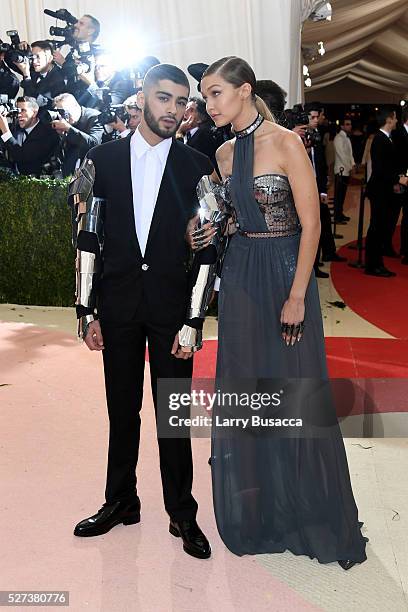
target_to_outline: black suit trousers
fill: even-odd
[[[366,253],[365,268],[371,270],[383,266],[384,264],[382,255],[387,234],[388,224],[387,204],[391,196],[387,196],[380,193],[377,195],[369,195],[371,210],[370,222],[366,238]]]
[[[182,378],[191,379],[193,366],[192,359],[184,360],[175,358],[171,352],[176,332],[151,321],[148,316],[139,313],[131,322],[124,324],[115,324],[101,320],[101,327],[105,346],[103,353],[106,392],[110,427],[107,475],[105,497],[108,504],[121,500],[133,501],[136,496],[136,468],[138,459],[141,421],[140,412],[142,405],[145,361],[146,341],[148,342],[152,389],[155,411],[157,415],[157,379],[162,378]],[[191,520],[195,518],[197,510],[197,504],[191,493],[193,473],[191,443],[190,438],[158,438],[162,484],[165,508],[170,517],[175,520]]]

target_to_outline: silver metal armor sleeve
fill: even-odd
[[[216,186],[210,180],[208,176],[204,176],[198,183],[197,190],[200,206],[200,218],[201,226],[210,221],[217,230],[206,249],[194,255],[193,272],[195,268],[195,278],[192,290],[187,316],[187,321],[179,333],[179,345],[194,352],[202,348],[202,331],[188,324],[189,319],[200,319],[204,320],[210,301],[219,263],[222,258],[228,241],[224,236],[225,231],[231,212],[225,208],[221,211],[215,193]]]
[[[77,248],[76,265],[76,305],[94,312],[96,305],[96,289],[101,270],[101,259],[103,247],[103,229],[106,200],[93,196],[93,188],[95,177],[95,168],[91,159],[85,159],[80,168],[75,172],[69,187],[69,201],[72,211],[73,233],[73,244]],[[81,320],[88,318],[82,315],[79,322],[78,335],[83,338],[90,321]]]

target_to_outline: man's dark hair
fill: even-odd
[[[405,124],[408,120],[408,104],[407,104],[403,107],[402,112],[402,117],[401,115],[402,123]]]
[[[349,116],[345,115],[340,118],[339,125],[342,126],[344,125],[346,121],[350,121],[352,124],[352,118]]]
[[[93,29],[94,27],[94,32],[92,37],[93,41],[97,39],[100,33],[100,23],[96,18],[89,14],[85,14],[84,16],[88,18],[91,22]]]
[[[144,78],[143,85],[143,91],[145,92],[148,90],[160,80],[169,80],[176,84],[183,85],[189,89],[191,88],[187,77],[181,69],[171,64],[159,64],[149,69]]]
[[[46,50],[53,52],[53,48],[52,44],[49,41],[45,40],[39,40],[32,43],[31,44],[31,48],[36,47],[37,47],[43,50],[48,51]]]
[[[197,113],[201,122],[205,123],[210,121],[210,117],[207,112],[206,109],[206,104],[205,102],[202,98],[194,96],[189,98],[189,102],[193,102],[197,105],[196,106]]]
[[[388,118],[393,118],[396,112],[395,109],[389,106],[384,106],[378,111],[376,117],[379,127],[382,128],[386,123]]]
[[[39,106],[36,99],[34,97],[26,96],[21,96],[16,99],[16,103],[27,103],[28,107],[32,110],[37,111],[39,110]]]
[[[271,112],[283,112],[285,107],[287,94],[277,83],[271,80],[256,80],[256,94],[264,100]]]
[[[306,112],[309,116],[311,112],[318,112],[318,113],[322,112],[323,108],[322,104],[318,102],[312,102],[305,104],[304,108]]]

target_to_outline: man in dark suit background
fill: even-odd
[[[38,116],[39,106],[35,99],[30,97],[25,96],[17,99],[16,105],[19,110],[18,121],[19,129],[14,132],[11,131],[5,114],[0,115],[0,126],[2,147],[7,153],[9,160],[20,174],[31,175],[40,175],[44,164],[49,161],[51,157],[56,151],[58,147],[59,141],[57,134],[52,130],[50,126],[39,121]]]
[[[66,93],[57,96],[54,100],[54,105],[56,109],[62,109],[67,117],[52,121],[52,127],[61,137],[62,167],[62,174],[64,177],[73,174],[76,168],[91,148],[101,143],[103,132],[103,127],[98,120],[99,111],[93,109],[80,106],[72,94]]]
[[[367,185],[367,195],[370,200],[371,208],[370,224],[367,232],[366,245],[365,274],[387,278],[395,276],[395,273],[387,269],[384,265],[383,257],[384,249],[389,239],[390,217],[393,213],[394,200],[396,195],[400,190],[402,186],[408,186],[408,177],[399,177],[400,169],[397,158],[397,150],[390,136],[397,124],[396,112],[392,108],[384,107],[379,112],[377,118],[380,129],[374,138],[371,147],[372,173]]]
[[[396,147],[397,161],[400,174],[406,175],[408,171],[408,105],[404,105],[402,112],[401,121],[401,126],[391,134]],[[403,189],[401,194],[398,196],[402,207],[401,232],[401,254],[402,258],[401,263],[408,266],[408,189]]]
[[[304,139],[305,145],[315,173],[320,200],[320,208],[321,234],[318,249],[314,266],[315,276],[319,278],[328,278],[329,274],[320,270],[319,267],[320,253],[324,262],[338,261],[339,262],[347,260],[336,253],[336,248],[331,225],[331,217],[327,202],[328,197],[327,194],[328,173],[324,150],[320,134],[318,130],[319,120],[321,109],[319,105],[313,104],[309,104],[307,109],[309,120],[308,130]]]
[[[54,98],[67,90],[67,88],[62,70],[53,62],[53,48],[49,41],[36,41],[31,44],[31,49],[33,56],[30,70],[30,63],[27,57],[24,62],[15,64],[17,68],[21,71],[23,78],[21,82],[25,95],[35,98],[40,107],[46,107],[51,108],[52,104]]]
[[[186,233],[189,222],[196,214],[198,206],[196,187],[202,176],[212,172],[212,165],[207,157],[173,138],[183,118],[189,94],[189,84],[186,75],[174,66],[163,64],[150,68],[145,78],[142,91],[138,95],[138,105],[142,110],[142,121],[134,133],[92,149],[88,154],[85,166],[91,159],[95,168],[94,196],[105,200],[104,239],[101,277],[95,287],[96,314],[93,307],[77,306],[77,314],[85,326],[85,342],[90,350],[103,350],[104,367],[110,430],[107,478],[104,506],[93,516],[80,522],[73,533],[78,536],[95,536],[106,532],[119,523],[137,523],[140,519],[140,501],[137,493],[135,472],[138,456],[146,344],[148,340],[153,398],[156,412],[158,378],[187,379],[189,392],[192,373],[192,359],[179,346],[178,331],[184,324],[190,295],[188,264],[190,250],[186,241]],[[162,438],[158,440],[165,508],[170,518],[169,532],[181,538],[185,552],[195,557],[208,558],[211,552],[209,544],[196,522],[197,504],[191,493],[193,471],[190,438]]]
[[[183,120],[179,128],[179,132],[183,137],[183,143],[203,153],[209,157],[214,167],[218,170],[215,154],[217,149],[224,142],[217,137],[217,133],[213,130],[214,124],[206,111],[206,105],[203,99],[196,97],[190,97],[185,112]]]

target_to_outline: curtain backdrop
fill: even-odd
[[[352,81],[378,91],[378,98],[382,93],[393,94],[394,99],[408,98],[408,0],[332,0],[333,12],[333,19],[331,23],[307,23],[303,29],[302,46],[312,46],[322,40],[327,53],[321,58],[317,56],[316,62],[308,64],[313,86],[307,90],[308,98],[320,99],[319,92],[335,83],[344,82],[345,86]],[[375,90],[372,97],[376,100]],[[346,100],[341,96],[342,102]]]
[[[318,0],[118,0],[111,1],[104,0],[1,0],[0,38],[7,40],[5,32],[9,29],[18,29],[21,39],[31,42],[37,39],[48,38],[48,28],[56,22],[42,12],[44,8],[52,9],[65,8],[76,16],[88,13],[96,17],[101,23],[101,35],[97,42],[104,46],[110,45],[116,40],[116,48],[131,61],[135,54],[134,47],[139,43],[144,49],[143,55],[155,55],[163,62],[173,63],[186,70],[187,65],[194,62],[210,63],[226,55],[236,55],[245,58],[254,68],[258,79],[273,79],[288,92],[288,106],[300,102],[303,97],[303,85],[301,55],[300,51],[302,23],[318,4]]]

